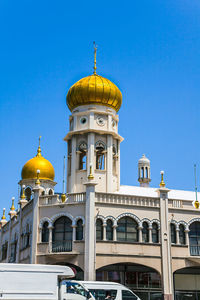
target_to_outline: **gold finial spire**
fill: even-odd
[[[94,70],[93,74],[96,75],[96,68],[97,70],[96,63],[96,58],[97,46],[95,42],[96,41],[93,42],[94,48]]]
[[[61,200],[63,204],[66,200],[65,187],[65,157],[64,155],[63,164],[63,190],[61,196]]]
[[[92,165],[90,165],[90,172],[88,176],[89,181],[90,180],[94,179],[94,177],[92,173]]]
[[[3,213],[2,220],[6,220],[5,213],[5,208],[3,208]]]
[[[165,171],[161,171],[160,173],[161,175],[161,179],[160,186],[161,188],[165,187],[165,183],[163,178],[164,172]]]
[[[21,199],[24,200],[26,198],[25,193],[25,185],[22,185],[22,192]]]
[[[14,203],[15,197],[12,197],[12,205],[10,209],[12,210],[10,211],[15,211]]]
[[[194,168],[195,182],[195,192],[196,198],[194,202],[193,203],[194,207],[197,209],[199,209],[200,205],[199,201],[198,200],[197,193],[197,189],[196,174],[196,164],[194,164]]]
[[[36,185],[40,185],[39,174],[40,174],[40,170],[38,168],[37,173],[37,179],[35,183]]]
[[[37,151],[37,155],[35,156],[40,157],[41,157],[41,147],[40,146],[41,136],[39,136],[39,145]]]

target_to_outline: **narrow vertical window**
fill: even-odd
[[[48,222],[44,222],[42,229],[42,242],[48,242],[49,240],[49,231],[48,224],[49,226]]]
[[[112,220],[108,219],[110,220],[107,220],[106,225],[106,239],[109,240],[113,240],[113,224]]]
[[[99,170],[104,170],[105,168],[105,149],[106,149],[105,145],[102,141],[98,141],[95,145],[96,153],[96,169]]]
[[[149,242],[149,227],[147,222],[143,222],[142,235],[142,241],[146,243],[147,242]]]
[[[176,244],[176,229],[175,224],[171,223],[170,225],[171,233],[171,243]]]
[[[158,243],[159,242],[158,229],[158,225],[155,223],[153,223],[152,226],[152,242],[154,243]]]
[[[76,240],[83,240],[83,222],[80,218],[77,222],[76,233]]]
[[[97,219],[96,224],[96,240],[103,240],[103,223],[101,219]]]
[[[184,225],[180,224],[179,227],[179,240],[180,244],[185,245],[185,230]]]

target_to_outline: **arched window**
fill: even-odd
[[[200,254],[200,222],[196,221],[192,223],[189,228],[190,231],[189,232],[190,251],[190,254],[195,256],[199,256]]]
[[[48,222],[44,222],[42,229],[42,242],[48,242],[49,240],[49,231],[48,224],[49,226]]]
[[[136,221],[130,217],[123,217],[118,221],[117,234],[117,240],[120,241],[134,242],[138,242],[138,225]]]
[[[76,240],[83,240],[83,223],[82,219],[80,219],[77,221],[76,234]]]
[[[87,143],[83,141],[79,144],[78,148],[79,154],[79,170],[86,170],[87,164],[87,155],[86,157],[87,149]]]
[[[157,223],[153,223],[152,226],[152,242],[154,243],[158,243],[159,242],[158,229],[158,224]]]
[[[63,216],[56,220],[54,224],[52,239],[52,251],[55,252],[67,252],[72,251],[72,221],[67,217]]]
[[[171,223],[170,225],[171,233],[171,243],[176,244],[176,228],[175,224]]]
[[[30,187],[27,187],[25,190],[25,192],[26,200],[29,201],[31,200],[32,192]]]
[[[183,224],[180,224],[179,227],[179,240],[180,244],[184,245],[185,243],[185,229]]]
[[[96,222],[96,240],[103,240],[103,223],[101,219],[97,219]]]
[[[145,171],[145,178],[148,178],[148,168],[146,166]]]
[[[144,178],[144,167],[142,167],[141,170],[141,178]]]
[[[106,239],[109,240],[113,240],[113,224],[112,220],[108,219],[106,223]]]
[[[49,195],[53,195],[53,190],[51,188],[49,191]]]
[[[147,242],[149,242],[149,227],[147,222],[143,222],[142,235],[142,241],[146,243]]]
[[[98,143],[97,141],[95,145],[96,153],[96,169],[100,170],[104,170],[105,168],[105,151],[106,147],[105,145],[102,141],[98,141]]]

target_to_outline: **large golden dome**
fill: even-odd
[[[41,155],[41,149],[39,145],[37,152],[37,155],[33,158],[31,159],[23,166],[21,174],[22,179],[36,179],[37,177],[37,170],[40,170],[39,179],[50,180],[54,180],[55,174],[54,169],[51,163]]]
[[[102,105],[110,107],[117,111],[118,111],[122,103],[122,96],[121,92],[117,86],[109,80],[105,78],[94,73],[94,74],[87,77],[82,78],[71,87],[68,92],[67,97],[67,104],[71,112],[75,108],[82,105],[90,105],[88,104]]]

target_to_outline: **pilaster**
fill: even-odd
[[[160,231],[160,235],[161,249],[162,255],[161,259],[162,271],[162,277],[164,300],[173,300],[173,276],[171,266],[171,253],[170,234],[168,216],[168,195],[169,189],[168,189],[164,187],[160,187],[157,191],[158,191],[160,199],[160,220],[161,224]],[[164,181],[163,184],[164,186]]]
[[[38,231],[38,217],[39,213],[38,209],[39,199],[40,193],[42,189],[41,189],[40,185],[36,185],[33,189],[34,195],[33,200],[32,219],[32,226],[31,243],[30,258],[30,262],[31,264],[35,264],[36,262],[37,249]]]
[[[96,246],[95,231],[95,187],[96,183],[92,180],[91,180],[86,183],[85,182],[86,190],[86,194],[85,215],[85,242],[85,247],[84,268],[84,280],[88,280],[91,281],[96,279],[95,269],[96,254],[95,251]]]

